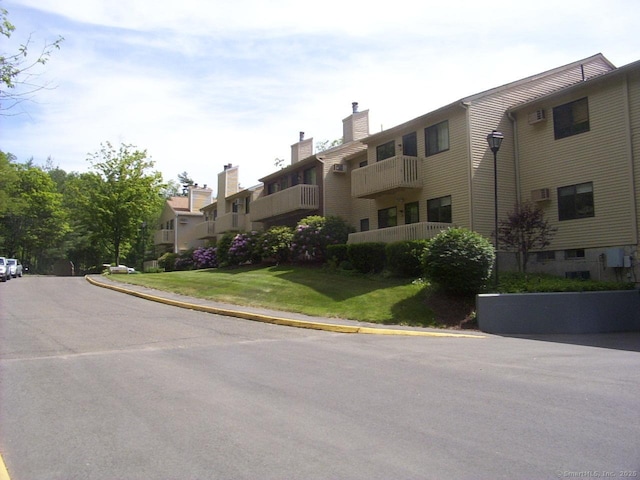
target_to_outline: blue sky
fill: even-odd
[[[175,3],[164,0],[0,0],[16,29],[11,41],[1,40],[0,51],[9,52],[31,35],[33,53],[45,42],[64,36],[62,47],[43,68],[38,80],[51,86],[0,118],[0,149],[43,166],[49,156],[55,165],[67,171],[86,171],[90,166],[86,159],[105,142],[130,144],[147,151],[166,181],[185,171],[199,184],[216,185],[217,175],[228,162],[239,166],[242,187],[255,185],[259,178],[273,172],[276,157],[290,163],[290,148],[302,130],[317,143],[342,136],[342,119],[351,114],[351,102],[358,101],[361,110],[369,109],[371,133],[397,125],[461,98],[602,52],[617,67],[640,59],[640,37],[637,33],[640,5],[637,0],[494,1],[452,0],[445,2],[405,0],[378,2],[355,0],[294,1],[286,0],[183,0]]]

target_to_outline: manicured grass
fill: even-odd
[[[205,298],[227,303],[302,313],[309,315],[350,319],[377,323],[424,326],[437,326],[434,314],[426,305],[426,287],[409,279],[396,279],[373,276],[349,275],[312,267],[287,265],[268,267],[245,267],[234,269],[218,269],[112,276],[116,280],[199,298]]]

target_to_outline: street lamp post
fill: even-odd
[[[487,135],[487,141],[490,149],[493,153],[494,159],[494,211],[495,233],[495,286],[497,291],[498,283],[498,249],[499,245],[498,232],[498,194],[497,171],[497,155],[504,137],[503,133],[494,130]]]

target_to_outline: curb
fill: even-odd
[[[267,315],[231,310],[169,299],[98,281],[90,276],[85,276],[86,280],[93,285],[164,304],[192,310],[262,322],[285,326],[327,331],[337,333],[373,334],[382,335],[393,335],[435,337],[477,338],[487,338],[482,335],[461,334],[445,332],[427,332],[412,330],[389,329],[333,324],[290,319]]]

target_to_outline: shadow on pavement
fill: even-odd
[[[622,332],[620,333],[582,334],[559,334],[537,335],[500,335],[505,337],[518,338],[558,343],[565,343],[570,344],[631,351],[640,352],[640,332]]]

